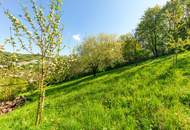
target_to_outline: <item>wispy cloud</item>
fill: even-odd
[[[79,41],[81,41],[80,34],[76,34],[72,36],[74,40]]]

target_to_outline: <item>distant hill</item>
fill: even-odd
[[[26,54],[16,53],[16,54],[18,61],[30,61],[36,59],[40,58],[39,57],[39,55],[37,54]],[[9,57],[13,54],[9,52],[0,52],[0,55],[5,55],[3,56]]]

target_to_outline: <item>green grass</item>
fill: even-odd
[[[90,76],[64,83],[48,87],[46,95],[47,95],[45,109],[45,115],[43,125],[36,127],[34,127],[36,107],[37,105],[35,93],[29,97],[30,101],[24,106],[6,115],[0,117],[0,130],[77,130],[133,130],[142,129],[146,130],[151,129],[173,130],[178,129],[190,129],[190,56],[190,52],[186,52],[179,55],[178,65],[174,70],[172,63],[172,56],[164,57],[154,60],[150,60],[142,63],[136,67],[133,65],[107,72],[98,74],[96,78]]]

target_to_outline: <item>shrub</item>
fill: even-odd
[[[1,81],[0,96],[0,101],[12,100],[20,93],[26,92],[28,87],[29,87],[26,81],[24,81],[18,78],[13,78],[5,77],[7,78],[2,78]]]

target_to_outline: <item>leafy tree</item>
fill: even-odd
[[[66,80],[69,80],[73,78],[79,78],[77,77],[81,76],[85,75],[89,72],[83,68],[85,68],[85,64],[83,64],[83,63],[80,56],[74,53],[72,54],[68,57],[69,70],[69,74],[68,72]]]
[[[174,50],[175,56],[173,57],[173,61],[174,65],[177,64],[177,57],[179,49],[182,46],[178,43],[182,43],[183,42],[179,42],[180,38],[179,28],[180,29],[182,27],[183,23],[182,23],[184,16],[184,9],[182,5],[181,7],[181,3],[180,0],[172,0],[168,2],[167,3],[163,8],[165,16],[167,22],[166,29],[168,26],[169,41],[169,45],[168,43],[170,49]]]
[[[46,80],[47,83],[49,84],[53,84],[62,82],[70,79],[78,75],[78,73],[82,73],[81,71],[79,72],[75,72],[75,70],[79,70],[82,66],[81,65],[78,61],[78,57],[74,55],[70,55],[68,56],[60,57],[53,60],[53,64],[51,64],[55,67],[51,67],[51,69],[50,74],[49,74],[47,79]]]
[[[49,5],[49,12],[46,16],[42,7],[37,5],[37,3],[33,0],[31,0],[32,8],[32,12],[26,7],[23,8],[23,16],[20,18],[15,17],[9,10],[5,11],[6,16],[9,18],[12,24],[14,32],[14,40],[21,52],[25,52],[33,54],[35,53],[39,54],[39,69],[38,73],[39,75],[38,79],[39,85],[39,100],[37,113],[36,120],[36,125],[38,125],[42,123],[44,107],[45,95],[45,87],[46,85],[44,81],[47,76],[49,70],[52,65],[52,60],[59,54],[62,42],[62,33],[63,27],[61,23],[62,9],[62,0],[51,0],[50,4]]]
[[[125,60],[125,61],[130,62],[137,62],[138,60],[139,57],[140,59],[139,51],[143,50],[142,49],[140,44],[135,37],[136,36],[134,36],[130,33],[129,33],[125,35],[121,35],[120,38],[120,42],[122,42],[122,48],[123,56]]]
[[[136,34],[135,34],[139,42],[147,49],[151,51],[154,57],[158,57],[160,54],[160,53],[164,51],[164,42],[165,36],[164,32],[163,19],[160,6],[156,6],[152,8],[149,8],[145,13],[141,20],[141,21],[136,30]]]
[[[179,36],[182,41],[184,41],[185,44],[182,45],[184,49],[190,49],[190,46],[188,40],[189,42],[190,30],[190,1],[188,0],[180,0],[180,6],[182,7],[184,14],[183,13],[184,17],[182,17],[180,25],[181,24],[181,26],[179,26],[178,32],[179,30]]]
[[[78,49],[79,56],[81,57],[84,64],[86,64],[87,69],[91,69],[92,72],[95,77],[98,70],[103,70],[107,68],[112,67],[116,64],[120,63],[123,59],[122,54],[121,44],[117,42],[117,40],[116,36],[112,35],[100,34],[98,36],[94,36],[88,37],[85,39],[83,43]]]

